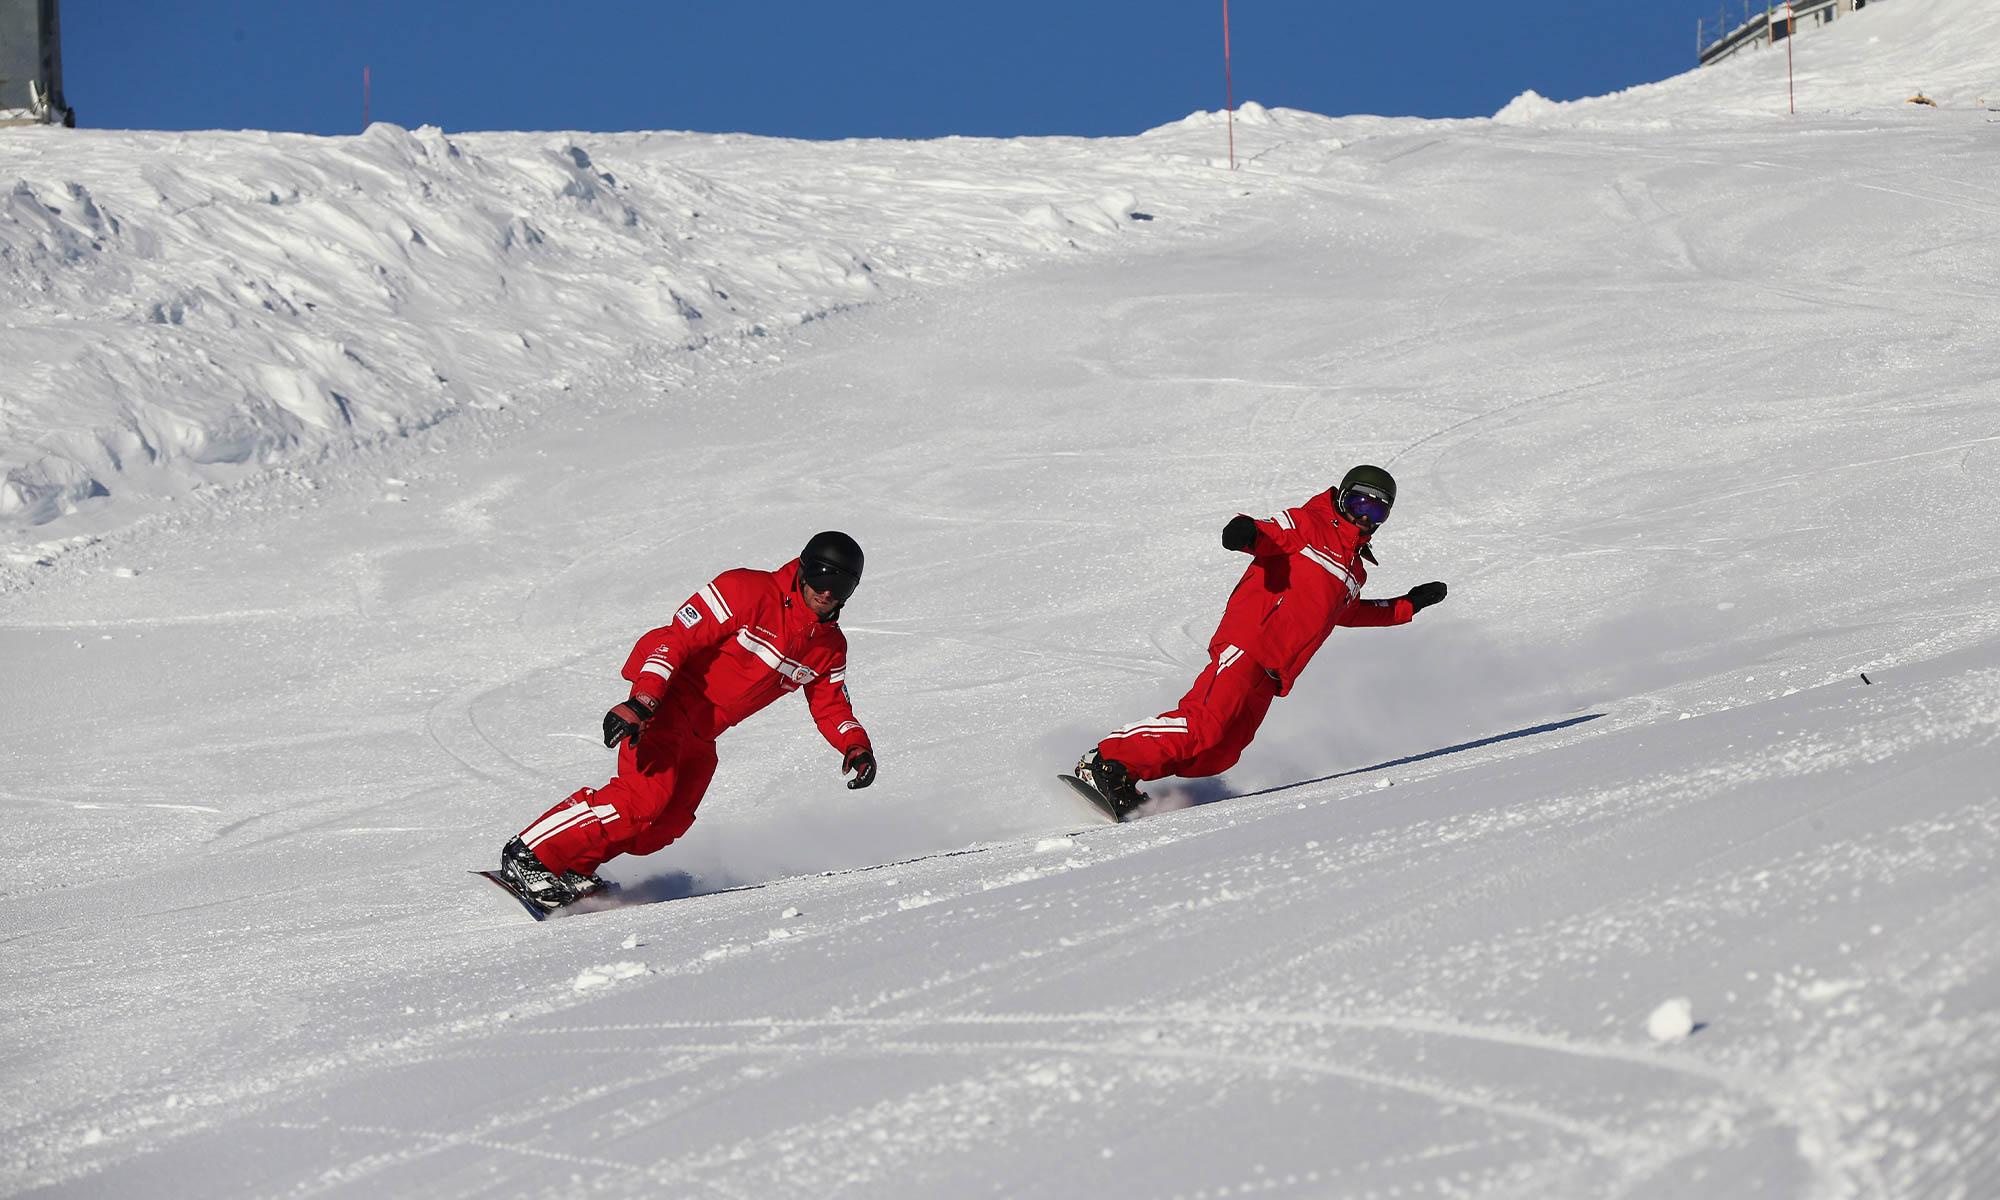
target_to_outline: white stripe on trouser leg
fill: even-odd
[[[538,823],[523,835],[523,840],[532,850],[552,838],[577,826],[588,820],[595,820],[602,826],[621,817],[613,806],[581,803],[573,806],[571,810],[557,814]]]
[[[616,810],[608,805],[595,805],[584,799],[571,800],[562,808],[548,815],[521,835],[524,841],[539,842],[585,819],[596,819],[601,822],[608,819],[605,814],[616,815]]]
[[[1240,658],[1243,652],[1240,648],[1228,644],[1218,656],[1217,661],[1218,669],[1227,668]]]
[[[1187,723],[1187,717],[1162,716],[1131,723],[1119,732],[1123,732],[1150,727],[1174,727],[1185,728]]]
[[[568,824],[577,818],[580,812],[588,812],[588,801],[572,800],[547,814],[520,835],[524,841],[545,836],[555,826]]]
[[[580,806],[575,812],[541,822],[523,835],[523,840],[532,850],[552,838],[588,820],[596,820],[595,814],[587,807]]]
[[[1130,725],[1114,733],[1112,737],[1123,737],[1149,735],[1154,736],[1187,733],[1187,727],[1185,718],[1174,722],[1141,722]]]

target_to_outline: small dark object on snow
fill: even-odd
[[[1866,685],[1873,685],[1864,671],[1860,676],[1862,682]]]
[[[1133,221],[1150,221],[1154,220],[1153,214],[1137,211],[1133,211],[1128,214],[1129,219]]]

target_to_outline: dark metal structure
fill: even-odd
[[[1782,5],[1775,0],[1737,0],[1739,19],[1731,21],[1732,0],[1719,0],[1716,20],[1712,23],[1705,17],[1698,18],[1696,43],[1698,63],[1705,66],[1747,50],[1762,48],[1783,40],[1793,32],[1832,23],[1838,17],[1864,8],[1869,0],[1791,0],[1792,17],[1789,22],[1780,15]]]
[[[58,0],[0,0],[0,124],[55,123],[73,127],[76,116],[64,98],[62,83]]]

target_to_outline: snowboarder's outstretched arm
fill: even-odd
[[[1285,510],[1268,519],[1259,521],[1244,514],[1237,514],[1223,529],[1222,542],[1225,549],[1248,553],[1258,557],[1296,553],[1309,543],[1298,527],[1298,520],[1294,510]]]
[[[835,667],[804,686],[804,693],[815,723],[830,745],[842,753],[842,773],[854,772],[856,777],[847,783],[850,789],[869,786],[873,781],[876,769],[870,741],[866,732],[854,715],[845,681],[846,664],[844,654]]]
[[[805,685],[804,692],[815,723],[830,745],[844,754],[853,748],[870,746],[869,738],[854,714],[845,683],[845,658],[833,669]]]
[[[1423,608],[1439,602],[1445,598],[1447,587],[1440,581],[1420,585],[1401,597],[1357,600],[1344,606],[1336,620],[1337,625],[1351,627],[1378,627],[1407,623]]]

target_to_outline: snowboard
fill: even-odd
[[[1060,773],[1055,777],[1090,805],[1093,812],[1112,823],[1122,823],[1123,819],[1108,798],[1080,778],[1072,774]]]
[[[476,870],[469,873],[485,878],[517,901],[537,921],[545,920],[553,913],[536,904],[518,889],[499,872],[494,870]]]

